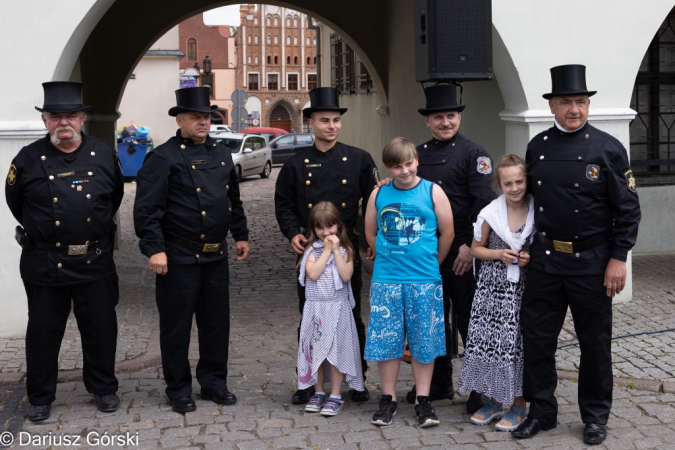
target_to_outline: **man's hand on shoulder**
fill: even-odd
[[[605,273],[604,285],[606,288],[606,295],[612,298],[624,289],[626,281],[626,262],[611,258],[608,264]]]
[[[388,186],[391,183],[392,179],[393,178],[385,178],[377,183],[375,186],[376,188],[380,188],[381,186],[386,185]]]
[[[168,271],[167,257],[165,252],[161,252],[150,256],[149,260],[149,264],[148,266],[150,271],[159,275],[166,275]]]
[[[304,245],[307,241],[306,237],[302,234],[298,234],[292,238],[290,242],[291,242],[292,249],[295,253],[299,255],[303,255],[304,253]]]

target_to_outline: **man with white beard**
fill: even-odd
[[[124,192],[123,176],[116,152],[101,140],[86,135],[81,131],[88,107],[81,103],[81,83],[69,82],[44,82],[44,107],[38,109],[49,135],[23,148],[12,161],[6,181],[6,201],[18,223],[16,239],[22,247],[20,271],[27,295],[29,316],[26,337],[28,419],[35,422],[49,418],[56,391],[59,352],[72,302],[81,336],[83,355],[83,380],[86,388],[94,397],[98,409],[103,412],[113,412],[119,408],[120,400],[117,395],[118,383],[114,371],[117,334],[116,306],[119,298],[117,275],[113,258],[114,215],[121,203]]]

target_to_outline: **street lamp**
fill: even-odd
[[[209,75],[211,72],[212,66],[212,62],[207,54],[205,58],[203,61],[203,71],[204,75]],[[196,68],[198,68],[198,66],[196,63]]]

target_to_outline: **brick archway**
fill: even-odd
[[[276,102],[271,104],[266,108],[265,115],[265,122],[269,126],[283,129],[289,132],[293,129],[297,131],[299,122],[299,114],[296,107],[286,100],[282,99]]]

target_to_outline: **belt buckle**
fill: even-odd
[[[77,255],[83,255],[87,253],[88,249],[88,245],[84,244],[86,245],[69,245],[68,248],[68,255],[72,256]]]
[[[553,240],[553,244],[554,250],[562,253],[566,253],[570,254],[573,253],[573,244],[572,242],[562,241]]]
[[[220,250],[221,244],[222,243],[214,244],[207,243],[206,245],[205,243],[202,249],[202,252],[207,253],[214,253]]]

